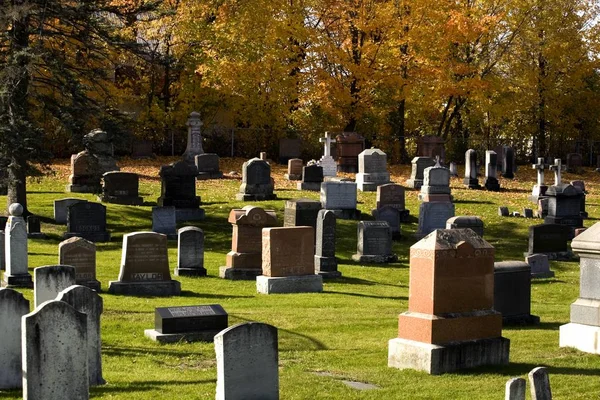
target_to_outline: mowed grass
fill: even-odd
[[[208,218],[195,224],[205,231],[205,263],[209,276],[205,278],[180,277],[182,296],[168,298],[117,296],[106,293],[109,281],[118,279],[123,234],[151,229],[151,208],[160,194],[159,166],[175,160],[169,157],[153,160],[120,160],[121,169],[141,174],[140,193],[146,202],[140,207],[106,204],[108,228],[112,234],[111,243],[97,243],[97,277],[102,283],[104,306],[102,321],[103,365],[107,385],[90,389],[92,398],[123,399],[211,399],[215,397],[216,367],[213,343],[184,343],[160,345],[144,337],[144,330],[154,326],[154,307],[219,303],[228,311],[230,325],[248,321],[258,321],[274,325],[279,333],[280,394],[282,399],[503,399],[505,381],[516,376],[525,377],[530,370],[539,365],[548,366],[554,396],[558,399],[594,399],[600,397],[600,357],[559,347],[559,325],[569,322],[569,307],[579,294],[579,262],[551,262],[556,278],[533,281],[531,310],[543,321],[538,326],[505,328],[502,335],[511,340],[510,365],[485,367],[439,376],[408,370],[402,371],[387,367],[388,340],[397,336],[397,315],[408,309],[409,247],[416,242],[412,235],[416,231],[418,212],[417,191],[407,190],[406,203],[412,217],[410,222],[402,226],[403,238],[393,244],[399,258],[397,263],[381,266],[356,264],[350,258],[356,251],[356,221],[338,220],[337,254],[343,278],[325,282],[323,294],[257,295],[254,281],[231,281],[218,278],[218,268],[225,264],[225,256],[231,245],[231,225],[227,222],[228,210],[246,205],[234,200],[241,180],[233,179],[201,181],[196,185]],[[456,206],[456,215],[478,215],[485,221],[485,238],[496,248],[496,260],[522,260],[528,239],[528,226],[543,222],[536,219],[500,218],[496,209],[502,205],[521,212],[524,207],[533,207],[527,199],[536,178],[529,166],[521,166],[514,180],[499,179],[503,190],[498,193],[465,189],[460,178],[452,178],[452,192]],[[29,210],[42,217],[42,230],[49,235],[49,240],[29,240],[29,263],[32,274],[34,267],[57,263],[59,243],[66,228],[53,222],[53,200],[66,197],[80,197],[95,201],[94,195],[65,193],[69,164],[64,160],[52,165],[53,175],[28,183]],[[282,224],[285,200],[303,197],[318,199],[318,193],[295,191],[295,182],[284,181],[285,167],[272,164],[278,200],[250,204],[275,210]],[[564,180],[584,179],[588,190],[587,207],[590,217],[584,223],[588,228],[600,217],[599,200],[600,175],[588,169],[581,175],[564,174]],[[366,219],[372,219],[369,211],[375,207],[375,193],[358,192],[359,207]],[[390,166],[393,181],[404,185],[410,174],[410,166]],[[344,384],[343,380],[359,381],[379,386],[376,390],[359,391]],[[223,159],[221,170],[241,172],[242,159]],[[176,241],[169,241],[169,254],[172,270],[176,265]],[[0,391],[0,399],[20,399],[21,391]],[[32,290],[21,290],[33,303]]]

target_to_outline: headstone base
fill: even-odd
[[[221,266],[219,269],[219,277],[221,278],[233,280],[255,280],[257,276],[262,275],[262,269],[258,268],[247,269],[243,268],[234,268],[226,266]]]
[[[180,333],[166,334],[161,333],[154,329],[146,329],[143,334],[148,338],[154,341],[161,343],[195,342],[199,341],[206,342],[213,342],[214,336],[220,332],[220,330],[216,330],[193,332]]]
[[[510,340],[502,337],[487,339],[483,339],[461,342],[456,342],[445,345],[436,345],[398,338],[390,339],[388,350],[388,366],[400,369],[412,369],[426,372],[432,375],[437,375],[464,369],[487,365],[507,365],[509,361]]]
[[[339,271],[319,271],[316,273],[324,279],[335,279],[340,278],[342,277],[342,273]]]
[[[531,279],[537,279],[552,278],[555,276],[555,272],[553,271],[546,271],[548,272],[531,273]]]
[[[219,179],[223,178],[223,173],[219,171],[220,172],[199,172],[197,176],[197,180]]]
[[[92,242],[110,242],[110,232],[66,232],[63,236],[64,239],[68,239],[72,237],[81,237]]]
[[[302,175],[300,174],[289,174],[285,173],[284,176],[285,179],[288,180],[300,180],[302,179]]]
[[[357,183],[357,189],[364,192],[373,192],[377,191],[377,187],[382,184],[380,184],[372,182],[361,182]],[[385,182],[388,183],[390,182]]]
[[[236,196],[236,200],[239,201],[258,201],[273,200],[278,198],[275,194],[253,194],[237,193]]]
[[[100,281],[96,280],[91,280],[87,281],[77,281],[76,284],[78,285],[85,286],[99,293],[101,292],[101,285]]]
[[[329,211],[333,211],[335,215],[338,219],[355,220],[359,220],[361,215],[361,214],[360,210],[356,209],[337,209],[333,210],[329,210]]]
[[[99,201],[108,203],[113,204],[130,205],[134,205],[138,206],[143,204],[143,198],[139,196],[128,196],[124,197],[120,196],[111,196],[103,195],[98,197]]]
[[[504,326],[521,326],[538,325],[540,322],[540,317],[534,315],[529,314],[525,315],[502,316],[502,322]]]
[[[337,271],[338,263],[336,257],[326,257],[315,255],[314,257],[315,267],[315,271],[320,272],[332,272]]]
[[[321,186],[321,182],[298,182],[297,185],[297,190],[319,191],[320,191]]]
[[[569,323],[559,327],[559,347],[572,347],[587,353],[600,354],[600,327],[573,323]]]
[[[569,261],[575,259],[575,255],[570,251],[565,251],[567,252],[544,253],[534,253],[537,254],[542,254],[547,256],[549,260],[554,260]],[[523,257],[527,257],[533,255],[526,252],[522,254],[525,256]]]
[[[421,179],[409,179],[406,181],[406,185],[411,188],[416,189],[421,189],[421,188],[423,184],[423,180]]]
[[[31,276],[29,273],[16,275],[7,275],[5,272],[2,282],[2,287],[12,288],[15,287],[29,288],[33,288],[33,281]]]
[[[175,268],[174,273],[175,276],[189,276],[200,277],[207,276],[207,272],[206,268],[201,267],[199,268]]]
[[[102,192],[102,187],[99,185],[88,185],[68,184],[70,185],[66,185],[65,191],[67,192],[80,193],[98,193]]]
[[[36,233],[28,233],[27,236],[28,238],[35,239],[47,239],[47,235],[44,233],[38,232],[34,232]]]
[[[110,281],[109,284],[108,292],[112,294],[123,295],[159,296],[176,296],[181,294],[181,286],[179,281],[173,280],[168,281],[156,281],[132,282]]]
[[[319,275],[309,275],[280,277],[270,277],[261,275],[256,277],[257,292],[262,294],[283,293],[294,293],[317,292],[323,292],[323,278]]]
[[[205,211],[201,208],[176,208],[176,222],[193,221],[200,221],[204,220],[205,216]]]
[[[486,178],[484,182],[484,186],[486,190],[491,191],[500,191],[500,186],[497,179],[495,178]]]
[[[352,260],[357,262],[369,264],[380,264],[387,263],[396,262],[398,259],[397,255],[393,254],[387,255],[368,255],[354,254],[352,256]]]
[[[559,217],[548,215],[544,218],[544,224],[558,224],[570,226],[574,228],[578,228],[583,227],[583,219],[579,216]]]

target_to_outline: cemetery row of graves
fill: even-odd
[[[549,398],[550,384],[556,398],[588,398],[598,396],[599,274],[596,262],[600,224],[594,227],[596,171],[589,169],[573,174],[557,160],[516,168],[511,148],[503,150],[500,176],[496,152],[486,151],[485,172],[481,177],[475,151],[466,152],[464,170],[427,156],[415,157],[410,168],[387,165],[386,154],[377,149],[362,150],[348,166],[356,172],[340,172],[328,149],[332,137],[326,134],[323,159],[316,161],[288,160],[287,170],[263,154],[251,160],[223,160],[204,152],[192,133],[183,160],[151,160],[118,162],[100,145],[73,156],[70,167],[57,161],[53,178],[29,183],[29,210],[36,215],[24,218],[20,204],[11,205],[4,232],[3,287],[0,294],[0,327],[4,335],[3,359],[12,360],[0,375],[0,397],[38,399],[103,397],[137,399],[156,397],[238,399],[253,398],[493,398],[521,399],[531,387],[533,399]],[[105,140],[101,131],[93,131],[92,139]],[[544,171],[552,172],[554,182],[545,182]],[[526,385],[522,379],[530,372],[530,385]]]

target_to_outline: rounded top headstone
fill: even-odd
[[[9,212],[11,216],[19,217],[22,216],[24,209],[23,211],[23,206],[19,203],[12,203],[9,207]]]

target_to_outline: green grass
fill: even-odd
[[[532,285],[532,313],[541,317],[540,326],[503,329],[503,335],[511,340],[510,365],[480,368],[438,376],[408,370],[402,371],[387,367],[387,341],[397,336],[397,315],[407,310],[409,265],[408,256],[418,214],[417,191],[407,191],[407,205],[413,217],[410,223],[403,225],[403,238],[393,244],[400,262],[384,266],[362,266],[350,260],[356,250],[356,221],[338,221],[337,253],[344,278],[324,283],[324,293],[317,294],[258,295],[253,281],[232,281],[216,278],[230,248],[231,225],[226,221],[229,210],[245,204],[232,200],[241,182],[234,180],[200,181],[197,186],[207,216],[206,220],[195,224],[205,231],[205,263],[209,278],[180,277],[182,296],[163,298],[117,296],[103,292],[104,308],[102,319],[103,363],[106,386],[90,388],[92,398],[128,399],[213,399],[215,394],[216,369],[213,343],[160,345],[144,337],[143,330],[154,327],[154,307],[220,303],[229,314],[230,325],[248,321],[259,321],[274,325],[279,331],[280,389],[282,399],[472,399],[503,398],[505,381],[512,377],[525,375],[536,366],[544,365],[549,368],[553,393],[557,399],[592,399],[600,396],[600,357],[558,347],[558,327],[569,321],[569,307],[579,294],[579,271],[577,262],[551,262],[556,278],[534,281]],[[499,193],[463,189],[461,179],[453,179],[452,183],[457,215],[480,215],[485,223],[485,237],[496,249],[496,260],[522,259],[527,246],[527,227],[542,221],[519,218],[502,218],[497,215],[497,206],[506,205],[513,211],[532,206],[526,201],[534,181],[533,172],[521,166],[515,181],[500,180],[506,189]],[[151,207],[159,195],[158,166],[168,160],[130,162],[128,170],[135,170],[147,176],[141,183],[141,193],[146,203],[141,208],[108,204],[108,227],[112,234],[112,242],[97,244],[97,276],[104,290],[118,276],[123,234],[151,229]],[[53,200],[73,195],[64,193],[65,175],[58,175],[29,183],[29,209],[42,217],[42,230],[51,237],[47,240],[29,240],[29,268],[58,263],[58,249],[65,227],[53,224]],[[283,221],[284,199],[301,197],[318,198],[318,193],[291,191],[293,185],[282,180],[283,167],[274,166],[278,200],[254,203],[277,212],[279,220]],[[595,194],[600,180],[590,168],[583,176],[566,176],[570,179],[585,179],[589,193],[587,199],[590,218],[584,224],[590,227],[599,217],[599,197]],[[375,193],[358,193],[359,207],[371,220],[370,211],[375,205]],[[346,386],[341,380],[355,380],[380,386],[378,390],[360,391]],[[404,185],[410,168],[393,166],[393,180]],[[0,391],[0,400],[21,398],[21,391]],[[176,241],[169,242],[170,265],[174,269],[176,262]],[[239,169],[242,160],[233,160],[223,170]],[[32,301],[32,290],[21,290]],[[95,200],[93,195],[74,195]]]

